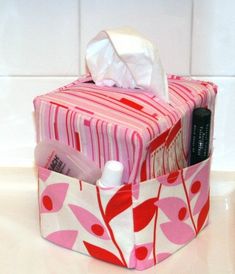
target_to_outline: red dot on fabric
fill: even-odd
[[[45,208],[50,211],[51,210],[53,209],[53,205],[52,200],[49,196],[45,195],[42,199],[42,202]]]
[[[92,232],[98,236],[102,236],[104,233],[104,229],[101,225],[97,224],[95,224],[91,226],[91,228]]]
[[[179,173],[179,171],[175,171],[175,172],[170,173],[168,177],[167,178],[167,182],[170,184],[174,183],[178,177]]]
[[[147,257],[148,251],[146,247],[142,246],[143,247],[138,247],[135,251],[135,255],[138,260],[143,260]]]
[[[188,210],[184,207],[182,207],[179,211],[178,216],[179,220],[183,220],[185,218],[187,211]]]
[[[198,193],[201,187],[201,182],[200,181],[196,181],[192,184],[191,188],[191,192],[194,194]]]

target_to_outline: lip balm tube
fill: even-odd
[[[110,160],[112,161],[107,161],[105,164],[101,178],[97,181],[97,185],[104,188],[108,188],[120,186],[122,183],[122,179],[124,167],[122,163],[118,161]]]
[[[211,113],[212,112],[208,109],[204,108],[195,108],[193,112],[192,127],[191,144],[190,161],[190,165],[192,165],[202,161],[208,158],[209,155],[210,137]]]

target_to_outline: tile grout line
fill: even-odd
[[[191,77],[192,75],[192,62],[193,52],[192,54],[193,48],[192,50],[193,46],[193,39],[194,23],[194,0],[192,0],[191,3],[192,3],[191,8],[191,20],[190,35],[190,45],[189,60],[189,73]]]

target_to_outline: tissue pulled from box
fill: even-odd
[[[114,86],[133,89],[137,88],[146,90],[151,92],[163,100],[168,101],[168,87],[166,74],[161,63],[158,51],[154,45],[148,40],[139,34],[134,30],[130,28],[122,28],[118,29],[106,30],[100,32],[96,37],[89,42],[86,52],[86,64],[89,71],[95,84],[99,86]]]

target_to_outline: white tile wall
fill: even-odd
[[[0,0],[0,124],[0,166],[28,166],[33,164],[34,130],[32,114],[33,108],[32,99],[37,95],[72,81],[84,70],[84,55],[87,42],[102,29],[129,25],[137,29],[158,45],[163,63],[168,73],[195,76],[213,81],[219,85],[215,134],[213,168],[217,170],[235,170],[235,133],[233,125],[235,114],[235,87],[235,38],[234,34],[235,24],[235,2],[231,0],[224,1],[218,0],[148,0],[144,1],[138,0],[68,0],[32,1],[20,0]]]
[[[0,75],[78,75],[79,45],[78,39],[79,35],[78,20],[79,9],[77,0],[69,0],[65,1],[61,0],[42,1],[34,0],[29,1],[25,0],[0,0],[0,37],[1,41],[0,46]]]
[[[192,52],[192,73],[196,75],[224,75],[235,76],[235,4],[235,0],[195,0],[194,3],[193,43]]]

